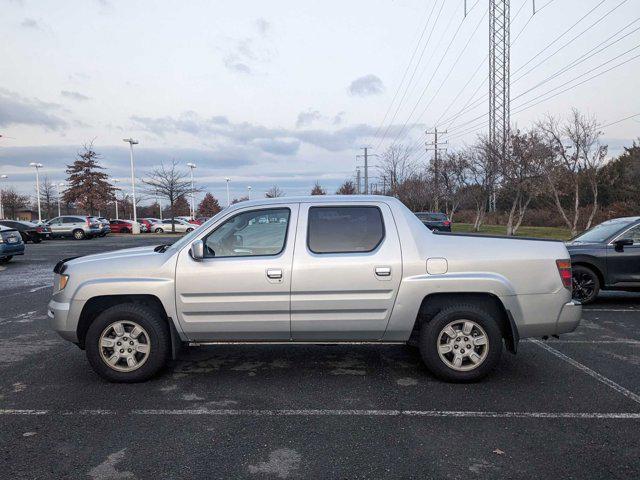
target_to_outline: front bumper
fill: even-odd
[[[71,304],[69,303],[58,302],[54,300],[51,300],[48,305],[47,312],[49,323],[52,329],[57,332],[60,336],[66,340],[76,343],[78,342],[76,331],[77,324],[70,325],[70,317]]]
[[[574,331],[579,325],[582,313],[582,306],[580,302],[573,300],[564,305],[558,317],[556,329],[556,334],[562,334]]]

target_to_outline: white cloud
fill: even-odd
[[[368,74],[352,81],[348,88],[349,94],[355,96],[367,96],[381,94],[384,90],[384,86],[380,78],[372,74]]]

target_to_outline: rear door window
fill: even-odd
[[[385,231],[381,212],[379,208],[374,206],[350,206],[348,207],[311,207],[309,211],[307,244],[310,251],[317,254],[340,253],[359,253],[370,252],[376,249],[384,239]]]

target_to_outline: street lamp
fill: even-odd
[[[139,225],[137,222],[136,197],[135,196],[135,177],[134,162],[133,145],[138,144],[139,142],[131,138],[127,139],[123,139],[123,141],[129,143],[130,147],[130,153],[131,175],[132,194],[133,210],[133,215],[132,234],[140,234]]]
[[[251,196],[252,186],[247,186],[248,194],[248,200],[251,200]]]
[[[227,207],[230,206],[230,199],[229,186],[230,178],[228,177],[225,178],[226,184],[227,203]]]
[[[4,212],[2,202],[2,189],[0,186],[0,218],[4,218]],[[3,174],[1,175],[0,176],[0,180],[3,180],[8,178],[8,176],[9,175]]]
[[[40,163],[32,162],[28,166],[35,167],[36,171],[36,187],[37,197],[38,215],[38,219],[40,223],[42,221],[41,214],[40,190],[39,185],[39,169],[43,167],[44,166]]]
[[[60,200],[61,200],[60,188],[65,186],[66,185],[62,182],[56,184],[57,191],[58,195],[57,197],[58,211],[58,217],[62,216],[61,215],[61,204]]]
[[[117,191],[121,190],[117,187],[114,187],[114,191],[115,189],[116,191],[114,195],[115,199],[115,218],[117,219],[119,218],[118,211],[118,204]],[[120,182],[120,180],[112,177],[111,182],[115,184]]]
[[[194,180],[193,171],[196,167],[197,166],[193,163],[187,163],[187,165],[190,169],[191,181],[191,217],[195,219],[195,201]]]

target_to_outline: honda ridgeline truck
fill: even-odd
[[[551,336],[573,331],[578,326],[582,307],[571,299],[571,263],[563,242],[434,233],[397,199],[380,196],[315,196],[247,201],[229,207],[172,245],[135,248],[63,260],[56,264],[54,294],[47,308],[51,326],[64,338],[83,348],[94,370],[109,381],[134,382],[146,380],[158,372],[178,351],[180,346],[225,343],[319,343],[363,342],[375,344],[417,343],[424,363],[433,374],[447,381],[474,381],[486,375],[498,363],[503,347],[515,354],[520,338]]]

